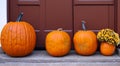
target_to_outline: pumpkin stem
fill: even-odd
[[[63,31],[63,28],[59,28],[56,30],[60,31]]]
[[[86,23],[83,19],[82,21],[82,29],[85,30],[86,30],[86,27],[85,24]]]
[[[23,15],[23,12],[21,12],[18,16],[17,20],[15,21],[20,22]]]

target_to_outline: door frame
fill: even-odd
[[[117,27],[117,31],[120,35],[120,0],[116,0],[116,6],[115,4],[116,8],[115,11],[116,9],[116,16],[115,14],[116,18],[116,23]]]
[[[9,20],[10,15],[10,0],[7,0],[7,23],[10,19]]]

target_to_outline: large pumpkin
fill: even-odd
[[[0,34],[0,47],[1,45],[1,32]]]
[[[1,42],[2,48],[6,54],[8,54],[10,56],[25,56],[31,53],[34,49],[36,41],[36,35],[33,27],[29,23],[22,21],[18,21],[20,22],[10,22],[6,24],[2,30],[1,35]]]
[[[97,39],[96,35],[93,31],[87,30],[85,29],[84,22],[82,22],[82,25],[84,30],[81,30],[75,33],[73,38],[74,46],[76,52],[81,55],[91,55],[95,53],[97,49]]]
[[[47,34],[46,39],[46,49],[48,53],[52,56],[63,56],[69,53],[71,46],[71,42],[70,37],[67,33],[60,29],[56,30],[55,30]]]

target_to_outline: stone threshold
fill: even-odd
[[[100,63],[98,62],[103,63],[114,63],[112,62],[118,63],[116,62],[120,63],[120,56],[117,55],[119,54],[115,54],[112,56],[104,56],[102,55],[98,52],[97,51],[94,55],[88,56],[82,56],[75,53],[76,52],[72,50],[68,55],[61,57],[53,57],[49,55],[48,54],[45,50],[35,50],[31,55],[24,57],[11,57],[2,52],[0,52],[0,63],[9,63],[13,62],[20,63],[87,63],[85,62],[90,63]]]

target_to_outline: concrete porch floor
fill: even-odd
[[[14,58],[16,57],[10,57],[5,54],[2,52],[0,52],[0,66],[120,66],[120,56],[117,55],[119,54],[115,54],[112,56],[104,56],[102,55],[98,52],[95,54],[91,56],[81,56],[76,54],[75,51],[71,51],[68,55],[61,57],[53,57],[47,54],[47,53],[48,52],[39,50],[37,51],[32,51],[34,52],[30,55],[25,57],[20,57]]]

